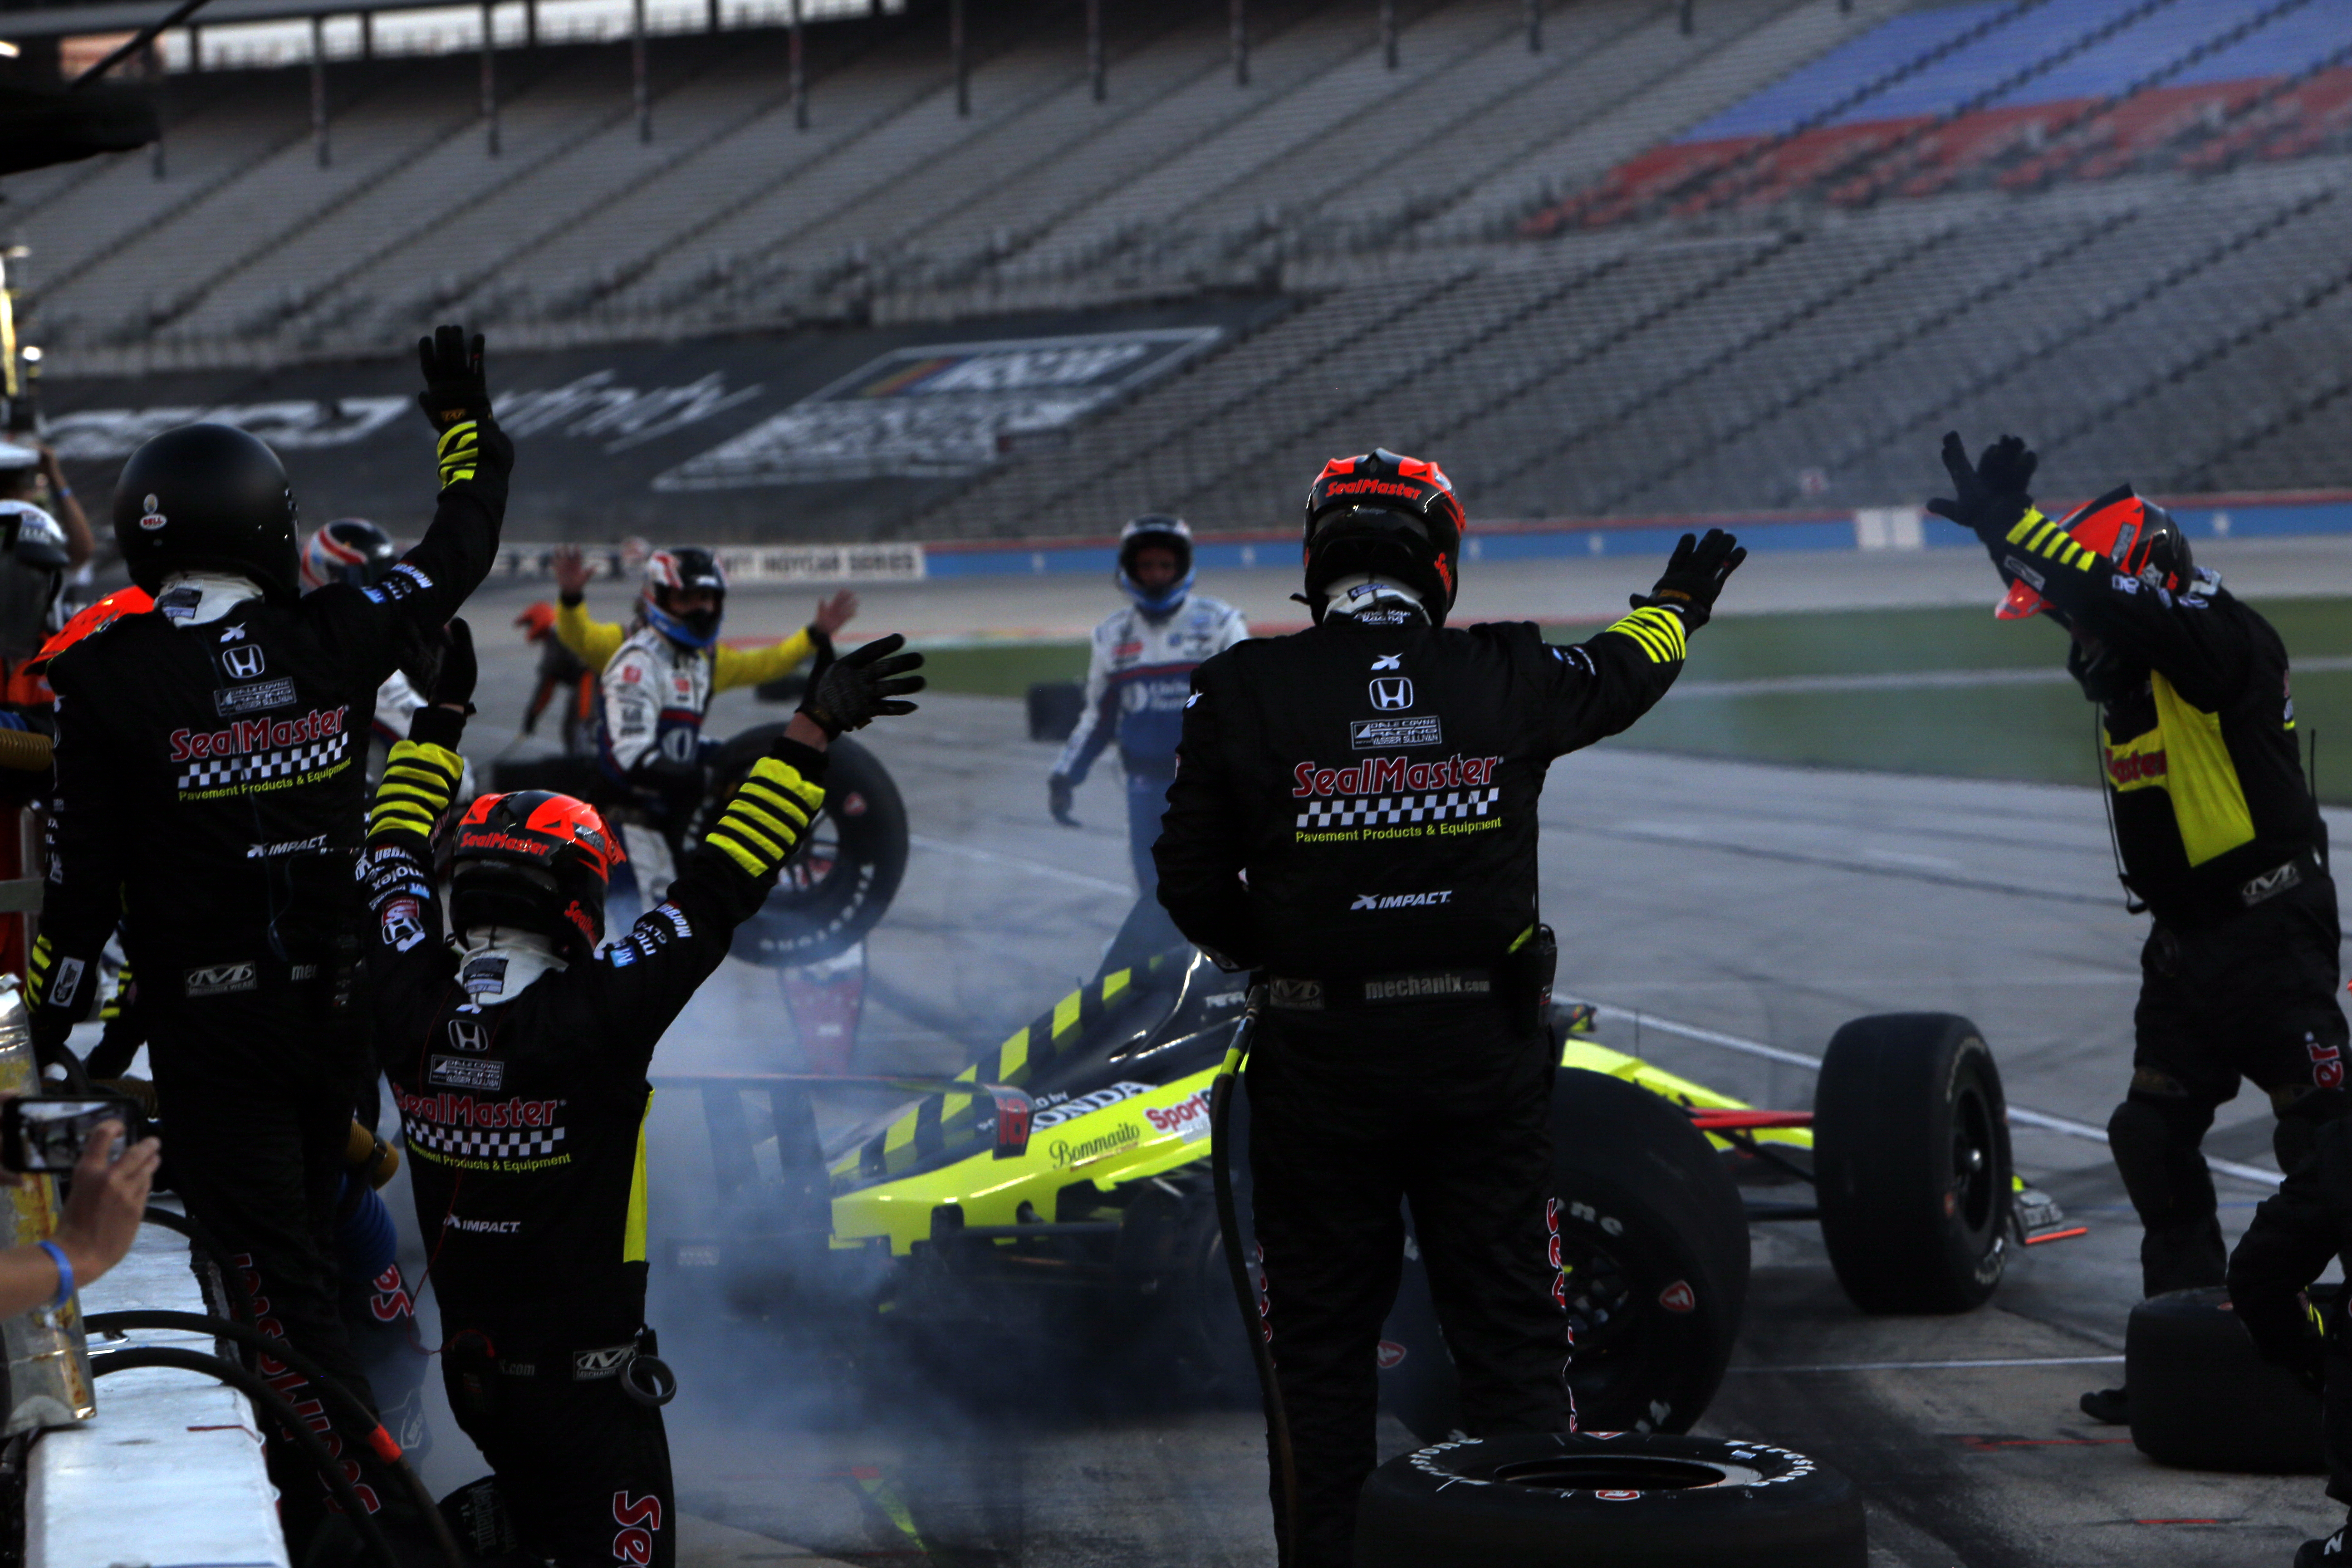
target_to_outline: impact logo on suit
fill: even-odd
[[[1381,677],[1370,681],[1369,688],[1370,700],[1374,709],[1384,711],[1400,711],[1412,708],[1414,700],[1414,689],[1410,678],[1401,676]]]
[[[186,971],[184,979],[185,995],[194,998],[253,992],[258,989],[257,966],[251,962],[203,966]]]

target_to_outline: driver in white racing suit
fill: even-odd
[[[1126,773],[1131,868],[1147,904],[1158,882],[1150,848],[1159,837],[1193,668],[1250,635],[1241,611],[1221,601],[1192,593],[1194,577],[1191,532],[1182,519],[1149,513],[1131,520],[1122,530],[1116,582],[1134,604],[1111,615],[1095,628],[1082,712],[1049,778],[1049,810],[1057,823],[1078,826],[1071,813],[1072,796],[1097,757],[1116,740]]]
[[[707,784],[702,721],[717,692],[776,680],[814,655],[821,668],[830,658],[831,637],[856,614],[856,597],[845,590],[819,605],[808,626],[766,648],[740,649],[719,643],[728,584],[713,553],[696,546],[656,551],[646,562],[646,586],[629,627],[591,620],[584,605],[585,568],[576,550],[558,551],[554,563],[559,590],[556,636],[601,674],[596,757],[601,802],[614,806],[631,858],[627,869],[649,899],[667,887],[684,832]]]

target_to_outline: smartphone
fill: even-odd
[[[0,1163],[19,1173],[71,1171],[78,1163],[91,1134],[100,1124],[111,1121],[121,1124],[110,1159],[118,1159],[130,1143],[143,1135],[142,1120],[137,1103],[124,1097],[21,1096],[0,1105]]]

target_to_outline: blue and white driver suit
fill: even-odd
[[[1160,834],[1193,668],[1249,636],[1242,612],[1216,599],[1193,594],[1174,609],[1155,616],[1133,605],[1112,613],[1095,628],[1083,710],[1054,770],[1075,784],[1082,783],[1097,758],[1116,741],[1126,774],[1131,862],[1139,890],[1149,896],[1158,882],[1150,848]]]

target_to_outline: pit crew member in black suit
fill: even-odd
[[[121,921],[160,1099],[170,1110],[171,1186],[255,1282],[262,1321],[369,1397],[339,1312],[331,1241],[354,1100],[371,1072],[362,1035],[347,1013],[359,947],[353,872],[363,833],[365,747],[374,698],[404,643],[437,634],[495,559],[512,448],[490,420],[478,339],[447,326],[420,347],[427,388],[419,399],[438,434],[438,507],[425,537],[373,588],[335,584],[303,596],[297,569],[296,498],[278,458],[255,437],[220,425],[187,426],[152,437],[125,462],[113,500],[115,534],[135,584],[154,596],[154,610],[118,617],[55,657],[57,793],[46,900],[29,975],[36,1048],[52,1055],[97,999],[100,951]],[[324,1491],[305,1460],[271,1444],[297,1556]],[[365,1435],[323,1430],[331,1447]],[[297,1377],[284,1388],[298,1407],[307,1403]]]
[[[2340,1296],[2322,1322],[2303,1293],[2336,1257],[2352,1260],[2352,1129],[2341,1121],[2319,1128],[2305,1162],[2283,1182],[2279,1194],[2263,1202],[2230,1259],[2227,1280],[2232,1310],[2265,1357],[2286,1367],[2323,1394],[2323,1444],[2329,1476],[2328,1497],[2352,1506],[2352,1354],[2347,1354],[2346,1312]],[[2352,1562],[2349,1523],[2326,1538],[2304,1543],[2294,1561],[2296,1568]]]
[[[2002,437],[1971,467],[1958,435],[1946,436],[1942,457],[1957,492],[1929,509],[1977,532],[2010,588],[2000,616],[2050,615],[2072,635],[2067,667],[2098,710],[2107,799],[2125,888],[2155,919],[2143,950],[2131,1088],[2107,1128],[2117,1167],[2144,1229],[2141,1255],[2146,1294],[2223,1283],[2227,1257],[2200,1140],[2244,1077],[2266,1092],[2276,1116],[2273,1144],[2283,1171],[2294,1172],[2308,1155],[2317,1128],[2346,1115],[2346,1020],[2337,1002],[2339,924],[2323,824],[2298,755],[2287,654],[2275,629],[2193,562],[2189,541],[2169,513],[2122,485],[2054,522],[2034,508],[2028,491],[2038,459],[2017,437]],[[2082,1409],[2102,1422],[2127,1420],[2125,1390],[2086,1393]]]
[[[1552,759],[1626,729],[1665,692],[1742,550],[1720,531],[1683,539],[1655,589],[1607,630],[1575,647],[1549,646],[1529,623],[1450,627],[1464,514],[1437,465],[1381,450],[1328,463],[1307,500],[1305,587],[1316,624],[1302,634],[1236,645],[1195,670],[1158,859],[1160,898],[1184,933],[1228,967],[1256,970],[1271,998],[1246,1074],[1257,1242],[1263,1250],[1268,1332],[1295,1447],[1298,1484],[1293,1568],[1333,1568],[1351,1561],[1355,1498],[1374,1460],[1375,1344],[1398,1284],[1403,1239],[1399,1199],[1409,1198],[1472,1433],[1559,1430],[1571,1420],[1548,1128],[1555,1052],[1539,1020],[1551,943],[1537,910],[1537,802]]]
[[[894,636],[838,659],[816,682],[772,756],[762,759],[681,868],[665,900],[601,954],[605,893],[619,844],[594,808],[571,796],[533,790],[477,798],[453,830],[449,909],[461,952],[445,944],[430,838],[458,782],[465,693],[438,688],[393,752],[373,809],[362,871],[373,935],[369,959],[377,1048],[402,1111],[417,1214],[445,1333],[444,1380],[459,1423],[496,1469],[499,1489],[527,1547],[566,1565],[620,1560],[666,1568],[675,1557],[674,1504],[661,1415],[623,1386],[633,1359],[652,1348],[645,1327],[647,1063],[663,1032],[726,954],[733,928],[761,906],[822,801],[826,745],[877,715],[911,712],[920,661]]]

